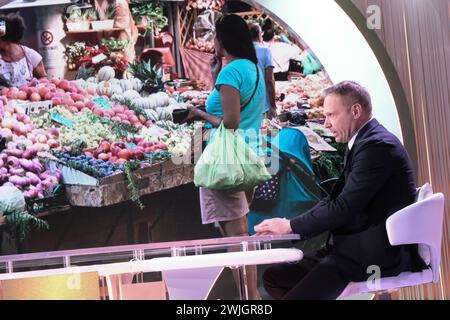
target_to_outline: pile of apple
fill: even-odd
[[[72,107],[76,101],[83,101],[92,98],[93,93],[87,91],[64,79],[61,80],[56,78],[49,80],[45,78],[39,79],[41,80],[33,79],[27,84],[19,88],[15,87],[7,88],[2,88],[2,95],[6,96],[9,99],[28,100],[33,102],[37,102],[45,100],[52,100],[54,105],[59,105],[64,104]]]
[[[138,138],[133,140],[111,143],[107,141],[102,141],[98,147],[94,149],[90,149],[83,152],[86,156],[116,164],[124,163],[130,160],[144,160],[145,154],[161,150],[168,150],[167,145],[162,142],[148,142],[141,138]]]
[[[31,122],[30,117],[24,114],[24,110],[19,106],[6,105],[6,106],[0,108],[3,115],[0,120],[0,135],[10,141],[21,143],[27,146],[33,146],[39,151],[48,151],[51,149],[56,149],[60,147],[60,142],[58,141],[59,131],[57,128],[50,128],[49,130],[39,129]]]
[[[104,117],[123,124],[133,125],[138,128],[144,127],[150,127],[152,124],[152,122],[141,115],[137,115],[135,111],[130,109],[126,106],[111,102],[113,108],[109,110],[106,110],[99,107],[92,101],[88,101],[84,107],[89,109],[96,115],[100,117]],[[83,109],[81,107],[80,111]]]

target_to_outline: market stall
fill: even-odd
[[[114,19],[99,20],[93,7],[79,8],[68,6],[62,12],[66,37],[65,44],[66,79],[57,78],[33,80],[23,87],[2,88],[0,134],[6,143],[0,154],[1,168],[0,187],[12,188],[21,200],[16,208],[2,211],[0,223],[10,228],[21,242],[31,231],[31,237],[39,237],[41,243],[29,242],[25,251],[39,251],[43,249],[90,246],[86,239],[98,245],[132,243],[153,240],[169,240],[180,239],[180,233],[164,231],[180,221],[176,214],[185,214],[186,207],[193,209],[183,221],[193,229],[184,229],[184,238],[195,238],[203,227],[199,220],[198,195],[193,183],[193,153],[203,141],[194,139],[201,131],[202,123],[179,124],[188,105],[203,107],[212,85],[204,75],[209,73],[209,60],[213,51],[210,29],[223,6],[223,1],[205,1],[201,6],[192,1],[178,2],[148,7],[138,1],[131,1],[130,9],[140,26],[152,34],[151,44],[162,40],[156,35],[166,26],[174,28],[175,41],[172,52],[178,71],[182,66],[189,79],[173,79],[165,82],[162,74],[146,61],[129,61],[125,52],[129,44],[112,36],[121,29],[105,25]],[[323,126],[321,91],[332,83],[324,69],[318,69],[312,74],[292,74],[288,81],[277,82],[277,105],[279,117],[270,121],[265,119],[261,129],[266,132],[287,126],[300,128],[309,141],[317,175],[321,181],[337,176],[342,158],[342,146],[337,145]],[[107,226],[102,216],[107,213],[114,224],[108,226],[108,232],[100,234],[94,226],[89,232],[97,233],[99,239],[86,238],[70,239],[79,232],[70,228],[87,228],[85,223],[73,223],[77,220],[93,219],[95,225]],[[262,22],[270,18],[267,13],[256,11],[235,12],[248,21]],[[162,212],[172,218],[159,225],[152,220]],[[296,39],[277,24],[280,38],[283,32],[291,39]],[[179,199],[188,194],[188,199],[167,205],[174,198]],[[50,231],[41,232],[30,229],[33,225]],[[129,220],[120,222],[125,208]],[[216,230],[208,228],[209,235],[216,235]],[[172,20],[180,16],[178,24]],[[173,19],[161,18],[165,14]],[[300,46],[301,38],[294,43]],[[53,236],[44,237],[45,232]]]

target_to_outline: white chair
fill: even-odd
[[[426,184],[418,190],[416,202],[398,211],[389,217],[386,222],[386,226],[389,240],[391,245],[397,245],[418,244],[418,250],[420,255],[429,268],[419,272],[402,272],[398,276],[382,278],[375,282],[375,286],[373,281],[359,282],[353,282],[349,283],[338,299],[352,295],[373,292],[391,292],[403,287],[414,286],[438,281],[439,275],[441,255],[441,246],[443,230],[444,208],[444,197],[442,193],[433,194],[430,184]]]

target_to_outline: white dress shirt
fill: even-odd
[[[362,126],[361,127],[352,137],[349,141],[348,144],[348,149],[351,150],[353,146],[355,141],[358,134],[361,130],[363,128],[375,117],[372,116],[370,120],[369,120]]]

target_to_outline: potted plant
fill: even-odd
[[[162,4],[157,1],[155,2],[150,2],[143,0],[132,0],[131,3],[132,15],[136,20],[138,24],[146,29],[146,33],[151,32],[157,34],[168,24],[168,18],[164,14],[164,9]]]
[[[95,30],[112,29],[114,26],[114,22],[116,14],[116,7],[114,3],[110,3],[107,8],[106,13],[107,20],[102,20],[92,21],[92,29]]]
[[[124,40],[118,39],[114,37],[109,37],[111,38],[105,38],[101,40],[101,44],[107,48],[109,52],[121,52],[128,48],[130,44],[129,40]]]
[[[68,31],[85,31],[90,29],[90,21],[88,20],[88,16],[85,11],[84,13],[78,6],[75,5],[74,5],[67,7],[65,16],[66,20],[66,26]]]
[[[68,69],[71,70],[76,70],[78,67],[80,58],[84,56],[86,53],[86,44],[83,42],[74,42],[76,43],[66,45],[65,52],[64,52],[67,63]]]

